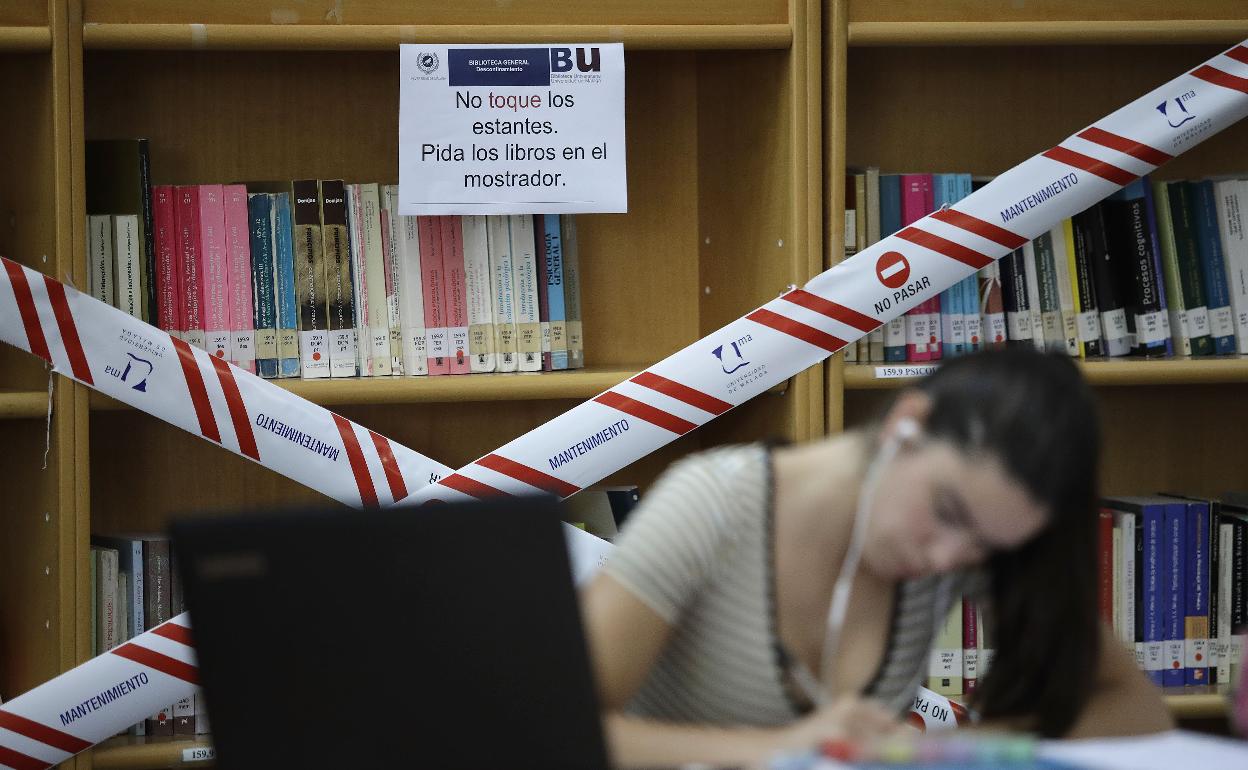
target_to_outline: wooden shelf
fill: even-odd
[[[848,41],[850,46],[994,46],[1004,45],[1183,44],[1209,43],[1230,44],[1248,37],[1248,18],[1231,20],[1027,21],[994,21],[984,22],[962,21],[859,21],[848,24]]]
[[[1200,686],[1164,688],[1163,697],[1172,715],[1177,719],[1209,719],[1226,718],[1230,711],[1228,686],[1224,685]]]
[[[24,419],[44,417],[47,411],[48,403],[48,394],[44,391],[20,391],[0,390],[0,420],[9,419]]]
[[[621,42],[630,50],[700,50],[789,49],[794,35],[790,24],[646,25],[444,25],[440,26],[382,25],[159,24],[88,23],[83,26],[83,43],[85,49],[141,50],[392,50],[402,43],[488,43]]]
[[[188,752],[195,749],[212,749],[211,736],[203,735],[192,738],[188,736],[178,736],[166,738],[119,736],[104,742],[91,751],[92,766],[97,770],[157,770],[184,766],[201,768],[212,767],[216,762],[204,759],[192,759]]]
[[[566,372],[487,374],[444,376],[358,378],[333,380],[272,380],[273,384],[323,406],[378,404],[398,404],[530,400],[585,399],[598,394],[636,374],[642,367],[632,368],[593,368]],[[91,409],[96,410],[118,410],[130,407],[95,391],[91,392]],[[40,406],[39,414],[43,413],[44,406]],[[38,394],[46,401],[46,395]]]
[[[51,30],[46,26],[0,26],[0,51],[7,52],[29,52],[50,51],[52,40]]]
[[[1090,384],[1097,386],[1127,386],[1225,384],[1248,383],[1248,356],[1219,358],[1182,358],[1147,360],[1098,360],[1080,361],[1079,365]],[[876,367],[889,365],[873,363],[869,364],[849,364],[844,367],[844,386],[846,390],[880,390],[904,387],[915,379],[906,377],[876,378]]]

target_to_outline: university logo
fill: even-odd
[[[421,52],[417,59],[417,65],[420,70],[426,74],[430,74],[437,70],[440,64],[438,55],[433,52]]]
[[[149,361],[130,353],[126,353],[129,359],[123,370],[110,366],[105,366],[106,372],[120,380],[136,391],[147,393],[147,380],[154,370],[154,365]]]
[[[1156,108],[1166,119],[1169,125],[1174,129],[1197,117],[1187,109],[1185,102],[1194,97],[1195,92],[1189,92],[1182,96],[1162,102]]]
[[[720,345],[710,352],[719,360],[722,371],[726,374],[731,374],[743,367],[749,365],[749,361],[745,360],[741,352],[741,345],[750,340],[748,336],[729,344],[730,351],[726,352],[724,345]]]

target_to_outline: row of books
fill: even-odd
[[[1227,493],[1219,499],[1161,495],[1105,498],[1098,518],[1098,608],[1102,620],[1134,655],[1138,666],[1156,684],[1167,687],[1213,685],[1238,681],[1248,642],[1248,493]],[[968,595],[955,603],[934,640],[926,687],[946,696],[971,695],[989,668],[995,648],[991,615],[986,604]]]
[[[1232,179],[1162,182],[1144,177],[1061,224],[845,349],[847,361],[931,361],[988,347],[1024,345],[1078,357],[1122,356],[1225,355],[1248,352],[1248,242],[1240,210],[1248,207],[1248,181]],[[872,168],[847,178],[845,246],[849,255],[947,205],[952,205],[985,183],[966,174],[883,174]],[[999,212],[1005,227],[1017,211],[1009,207]]]
[[[307,179],[284,183],[150,185],[147,140],[88,141],[88,244],[90,293],[188,342],[264,377],[346,377],[555,370],[584,367],[576,220],[568,215],[454,216],[399,216],[397,185]]]
[[[184,611],[181,580],[173,566],[168,539],[160,535],[93,536],[90,554],[90,573],[92,606],[91,643],[94,654],[99,655],[165,622]],[[203,734],[210,731],[201,696],[193,695],[167,707],[129,729],[133,735],[188,735]],[[72,722],[76,715],[71,711],[63,719]],[[126,682],[123,686],[142,686]]]

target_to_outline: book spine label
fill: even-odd
[[[426,342],[424,296],[422,280],[420,233],[416,216],[398,215],[399,227],[398,255],[400,282],[400,320],[403,338],[404,374],[409,375],[428,375]]]
[[[467,299],[468,331],[468,345],[471,372],[478,373],[495,371],[496,363],[493,345],[494,335],[488,238],[488,225],[486,216],[464,216],[462,220],[465,280]]]
[[[178,309],[181,305],[176,227],[175,206],[175,189],[168,185],[153,187],[153,238],[155,269],[153,275],[156,286],[156,325],[173,336],[180,337]]]
[[[393,375],[399,376],[404,374],[405,366],[403,351],[404,346],[400,307],[402,303],[402,293],[403,287],[400,273],[399,240],[401,236],[398,209],[398,192],[397,185],[382,185],[381,190],[381,226],[383,253],[386,275],[387,317],[389,330],[391,369]]]
[[[462,222],[462,216],[447,216],[442,218],[442,233],[447,324],[449,349],[448,354],[450,374],[468,374],[471,370],[469,355],[469,327],[467,305],[467,294]]]
[[[351,260],[347,227],[347,207],[345,187],[342,180],[321,180],[318,184],[323,258],[326,271],[327,301],[327,333],[331,378],[357,377],[357,361],[354,292],[352,281]]]
[[[200,196],[200,188],[194,185],[178,186],[176,216],[181,255],[181,294],[183,302],[181,327],[186,341],[193,346],[206,349],[205,331],[202,301],[201,273]]]
[[[301,374],[306,379],[328,378],[330,374],[330,358],[328,345],[326,288],[323,246],[320,230],[319,192],[316,180],[309,179],[292,182],[292,208],[293,248],[296,278],[296,288],[299,313],[299,338],[301,358]]]
[[[487,219],[487,241],[490,257],[495,346],[499,372],[514,372],[518,370],[516,339],[514,297],[514,269],[510,242],[510,219],[506,216],[492,216]]]
[[[272,198],[266,193],[257,193],[248,196],[249,236],[252,259],[251,273],[254,286],[253,307],[253,319],[255,327],[255,345],[257,369],[260,376],[270,379],[278,377],[278,347],[276,305],[276,285],[274,271],[274,245],[272,235]]]
[[[223,190],[224,194],[225,235],[228,261],[227,267],[230,327],[230,361],[251,373],[256,373],[256,345],[255,341],[252,262],[250,250],[248,205],[246,188],[242,185],[226,185]]]
[[[450,374],[448,335],[446,325],[444,262],[441,218],[421,215],[418,219],[420,242],[426,337],[428,369],[430,375]]]
[[[538,289],[535,246],[532,217],[528,215],[510,215],[510,232],[514,271],[515,306],[519,371],[540,371],[542,367],[540,318],[538,304]]]

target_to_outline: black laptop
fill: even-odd
[[[557,502],[546,497],[365,512],[309,511],[176,521],[172,527],[173,546],[182,571],[219,767],[229,770],[248,768],[461,767],[605,768],[608,763]]]

